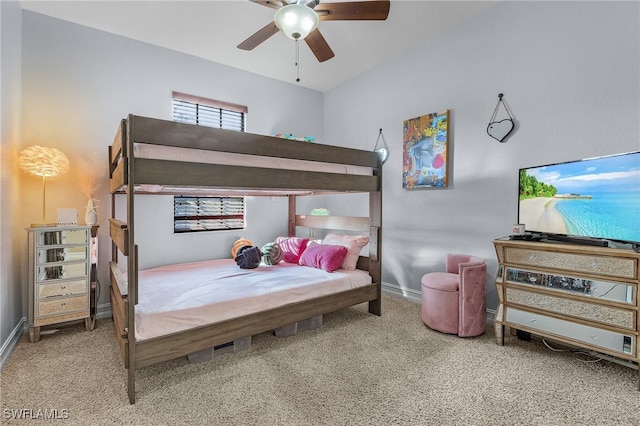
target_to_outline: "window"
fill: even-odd
[[[174,196],[174,233],[239,229],[244,229],[245,225],[244,218],[245,205],[243,197],[188,196]]]
[[[243,229],[245,225],[244,215],[245,209],[245,197],[189,196],[174,196],[174,233]],[[245,120],[248,109],[242,106],[180,93],[173,91],[172,98],[173,121],[245,132]]]
[[[239,131],[245,131],[245,119],[248,111],[247,107],[243,106],[185,94],[173,92],[172,96],[173,100],[173,120],[179,122]]]

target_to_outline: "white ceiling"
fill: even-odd
[[[319,27],[336,56],[320,64],[304,42],[300,43],[300,68],[295,70],[295,42],[278,33],[251,51],[240,50],[236,46],[273,19],[274,10],[246,0],[173,1],[161,0],[130,1],[114,0],[93,1],[21,0],[23,9],[39,13],[185,53],[276,79],[324,92],[396,56],[431,37],[494,5],[498,1],[444,1],[392,0],[388,19],[384,21],[321,21]],[[323,4],[346,0],[327,0]],[[296,83],[297,70],[300,75],[300,82]]]

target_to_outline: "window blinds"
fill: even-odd
[[[244,217],[245,205],[243,197],[210,197],[188,196],[174,196],[174,232],[177,233],[201,231],[244,229]]]
[[[244,215],[245,211],[245,197],[182,196],[174,196],[174,233],[240,229],[244,229],[245,225]],[[172,92],[173,120],[179,122],[238,131],[244,131],[247,108],[242,106],[180,93]]]

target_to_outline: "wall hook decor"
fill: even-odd
[[[506,138],[511,134],[514,129],[515,125],[512,115],[506,103],[503,99],[503,95],[501,92],[498,96],[499,99],[495,108],[489,124],[487,130],[488,135],[500,142],[506,142]],[[496,121],[496,116],[501,103],[504,107],[509,117],[510,118]]]
[[[380,158],[382,165],[388,159],[389,153],[388,147],[386,143],[385,139],[382,133],[382,128],[380,128],[378,138],[376,142],[376,144],[373,151],[377,153]],[[379,143],[382,141],[382,144]]]

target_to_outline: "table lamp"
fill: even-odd
[[[54,148],[34,145],[20,152],[18,160],[18,166],[24,171],[33,175],[42,177],[42,222],[39,224],[31,224],[32,227],[55,226],[54,224],[47,224],[45,218],[46,182],[47,177],[53,177],[58,176],[66,172],[69,168],[69,162],[64,153]]]

